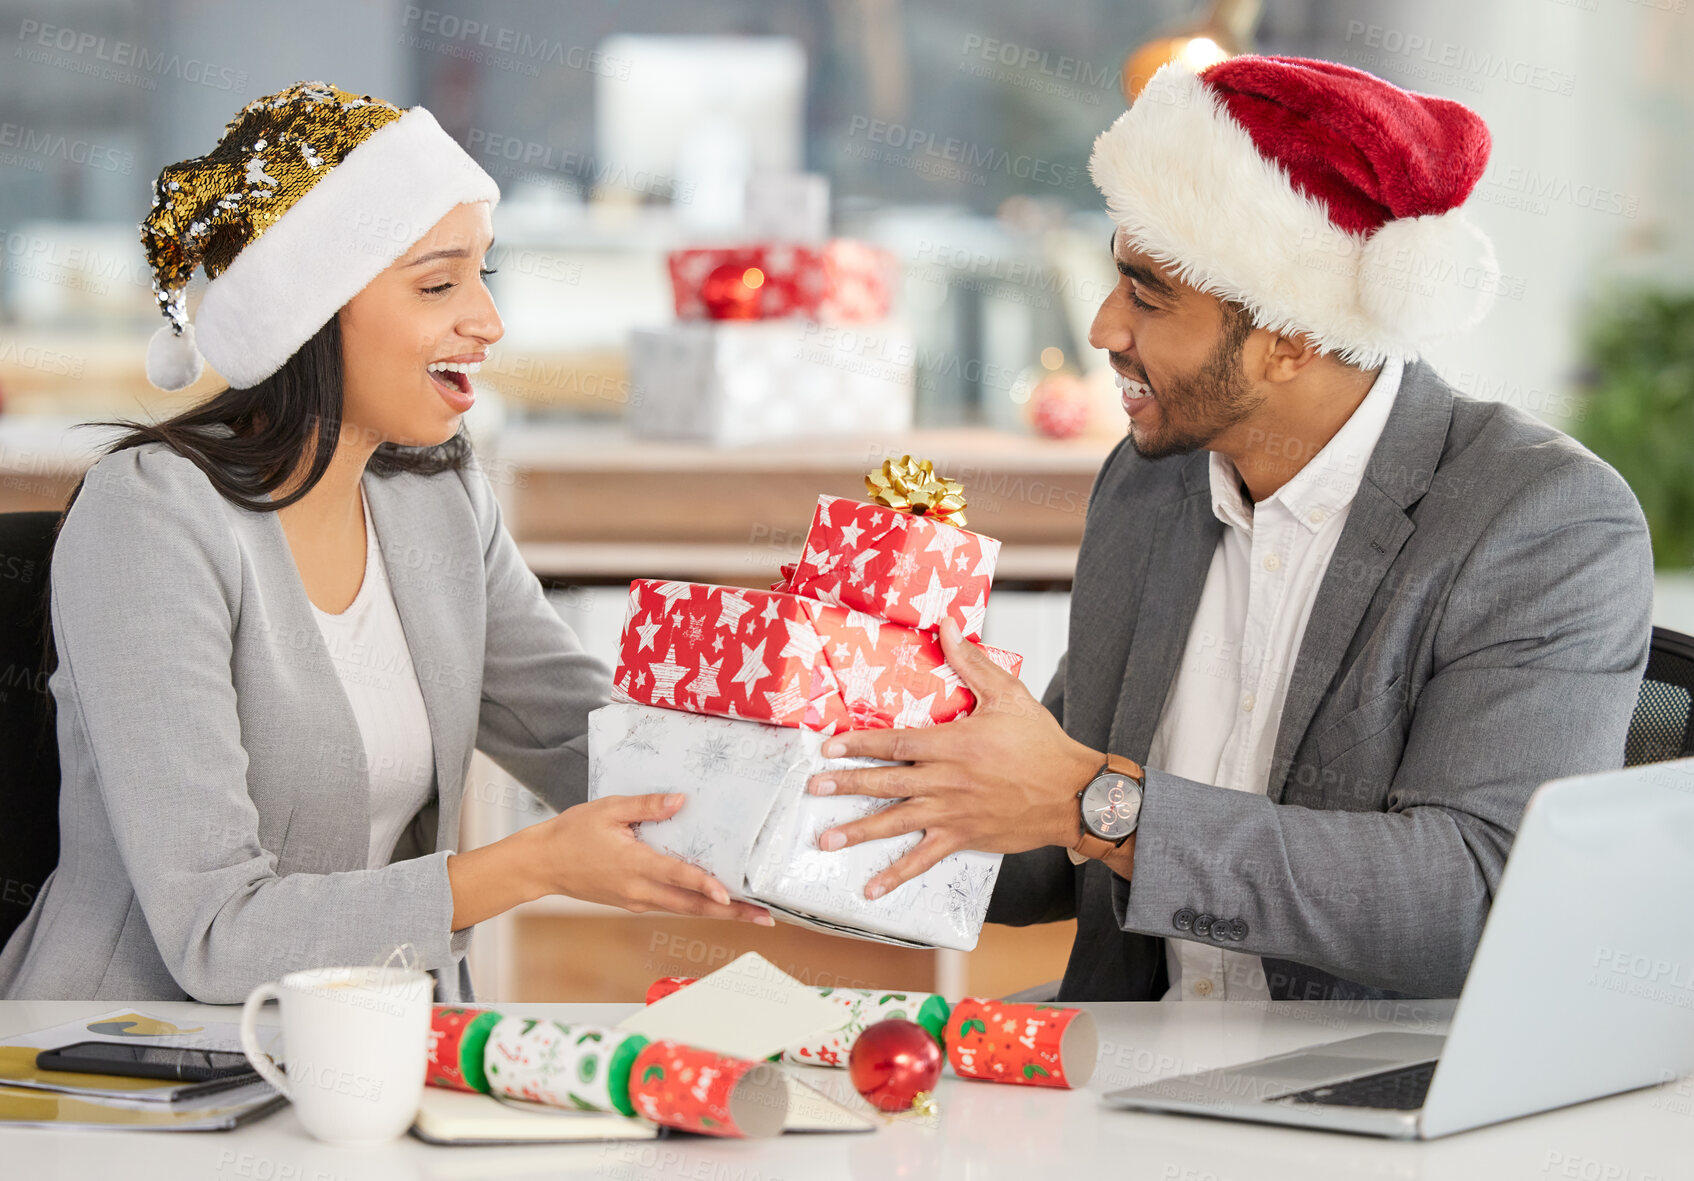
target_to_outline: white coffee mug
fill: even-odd
[[[340,1144],[378,1143],[394,1139],[408,1129],[422,1101],[434,980],[425,972],[409,968],[348,967],[301,970],[255,988],[245,1000],[240,1026],[241,1047],[256,1070],[291,1101],[304,1128],[317,1139]],[[279,1000],[286,1078],[259,1044],[255,1022],[265,1001]]]

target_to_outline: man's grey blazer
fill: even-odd
[[[1508,405],[1459,397],[1423,363],[1409,366],[1322,583],[1296,658],[1265,795],[1228,790],[1148,769],[1131,882],[1095,862],[1073,868],[1062,849],[1047,848],[1005,859],[987,918],[1018,925],[1077,917],[1079,929],[1059,995],[1065,999],[1157,999],[1166,989],[1164,938],[1196,938],[1263,958],[1272,997],[1280,999],[1458,995],[1529,794],[1550,778],[1619,766],[1650,642],[1653,570],[1646,526],[1635,496],[1614,470],[1566,436]],[[1145,760],[1223,527],[1212,511],[1206,451],[1149,462],[1121,443],[1104,465],[1092,495],[1073,588],[1069,649],[1044,699],[1070,734],[1091,747]]]
[[[360,730],[331,661],[276,513],[252,513],[225,500],[193,462],[162,444],[151,443],[103,457],[93,465],[60,533],[51,565],[51,615],[59,663],[51,678],[62,767],[60,863],[0,957],[0,997],[240,1002],[254,985],[300,967],[376,963],[398,942],[410,942],[438,979],[438,1000],[468,999],[467,931],[454,936],[446,857],[456,847],[465,779],[474,746],[557,809],[581,802],[586,794],[586,714],[608,698],[610,670],[584,652],[520,557],[481,465],[435,475],[363,476],[365,492],[430,723],[438,791],[384,868],[366,869],[370,832],[368,776]]]

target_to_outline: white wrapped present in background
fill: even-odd
[[[694,440],[726,446],[809,436],[856,434],[898,434],[913,428],[915,347],[909,332],[889,323],[838,325],[786,319],[762,321],[679,321],[664,328],[635,330],[630,338],[628,419],[632,432],[641,437]]]
[[[873,841],[830,853],[816,848],[821,832],[889,805],[885,800],[849,795],[818,797],[804,793],[806,780],[820,769],[876,765],[871,759],[826,759],[819,751],[826,736],[812,731],[622,703],[603,707],[590,714],[590,797],[678,792],[688,800],[671,820],[641,824],[639,838],[654,848],[700,866],[723,883],[734,896],[768,906],[778,918],[804,926],[901,945],[971,950],[976,944],[1001,859],[999,855],[971,851],[952,854],[926,872],[875,901],[862,895],[868,880],[917,843],[920,833]]]

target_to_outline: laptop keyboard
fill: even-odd
[[[1274,1097],[1272,1101],[1289,1101],[1325,1105],[1372,1108],[1390,1110],[1417,1110],[1423,1105],[1436,1065],[1435,1060],[1402,1067]]]

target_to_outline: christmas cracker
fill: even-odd
[[[485,1050],[486,1077],[493,1092],[540,1103],[583,1110],[616,1111],[626,1116],[635,1114],[627,1087],[633,1062],[649,1039],[613,1028],[585,1023],[565,1023],[510,1016],[502,1018],[490,1031]]]
[[[953,1008],[946,1027],[945,1047],[955,1073],[962,1077],[1015,1084],[1063,1088],[1083,1087],[1092,1075],[1098,1051],[1098,1041],[1092,1017],[1083,1010],[1047,1005],[1014,1003],[966,997]]]
[[[672,1041],[654,1041],[642,1047],[629,1073],[629,1097],[639,1115],[669,1127],[715,1136],[759,1138],[780,1133],[786,1120],[788,1094],[786,1084],[770,1064],[729,1057]]]
[[[426,1080],[430,1085],[513,1098],[570,1109],[617,1112],[684,1130],[729,1137],[773,1135],[781,1131],[786,1111],[786,1085],[768,1073],[754,1073],[757,1064],[672,1042],[651,1043],[643,1035],[589,1023],[564,1023],[506,1015],[495,1011],[437,1004],[432,1013]]]
[[[433,1008],[429,1034],[426,1081],[429,1085],[472,1092],[489,1093],[490,1088],[484,1069],[484,1050],[491,1030],[502,1016],[494,1011],[437,1004]]]

